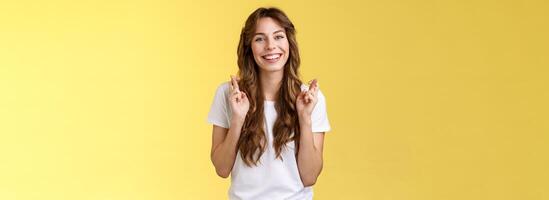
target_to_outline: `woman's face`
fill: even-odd
[[[251,45],[253,54],[255,61],[259,66],[261,71],[271,72],[283,70],[283,68],[288,59],[289,53],[289,43],[286,36],[285,30],[274,19],[267,17],[265,17],[258,20],[256,27],[255,33],[252,39]]]

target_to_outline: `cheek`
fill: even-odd
[[[285,59],[288,59],[290,55],[291,51],[290,53],[289,45],[285,45],[284,47],[283,45],[283,51],[285,52],[284,55]]]
[[[259,55],[261,51],[260,50],[261,48],[257,45],[253,45],[252,43],[251,49],[254,57],[258,57],[256,56]]]
[[[289,53],[289,42],[286,40],[281,46],[284,51],[288,53]]]

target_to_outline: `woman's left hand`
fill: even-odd
[[[300,93],[299,94],[296,100],[296,105],[298,114],[302,117],[310,117],[318,99],[317,97],[318,93],[318,86],[317,81],[318,80],[314,79],[310,82],[309,89]]]

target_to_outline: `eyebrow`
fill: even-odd
[[[266,34],[264,33],[256,33],[252,36],[260,35],[262,35],[266,36]],[[278,30],[272,33],[275,34],[281,32],[285,32],[282,30]]]

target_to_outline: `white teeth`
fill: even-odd
[[[263,56],[263,58],[270,60],[279,58],[280,56],[280,54],[273,54],[269,55]]]

